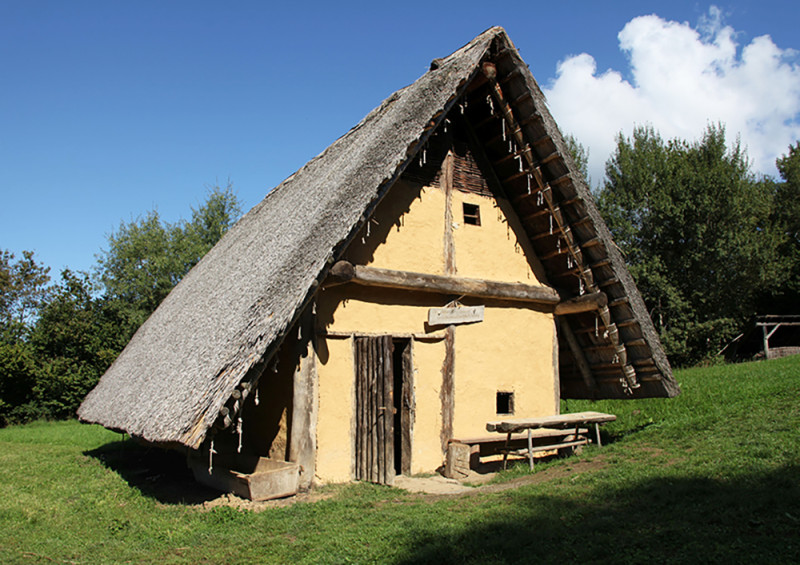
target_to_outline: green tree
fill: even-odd
[[[771,220],[775,192],[773,182],[754,178],[747,157],[738,142],[729,148],[726,144],[724,126],[709,126],[700,141],[692,143],[677,139],[666,142],[649,126],[635,128],[632,139],[618,135],[616,152],[607,163],[605,184],[598,197],[598,205],[629,265],[673,362],[680,365],[693,363],[715,352],[732,337],[743,322],[756,311],[756,304],[763,288],[780,284],[785,280],[787,262],[778,251],[784,237]]]
[[[571,134],[567,134],[564,139],[571,156],[576,166],[583,176],[587,184],[590,185],[590,180],[588,166],[589,156],[589,152],[587,148],[577,140],[577,138]]]
[[[59,418],[72,416],[82,400],[96,383],[124,346],[126,337],[130,334],[130,328],[125,328],[127,320],[101,296],[97,296],[96,290],[88,274],[63,270],[60,282],[55,288],[50,298],[42,307],[35,327],[32,332],[30,341],[39,362],[36,371],[36,377],[31,397],[37,408],[39,416]]]
[[[29,340],[30,333],[41,306],[48,297],[49,287],[49,269],[36,262],[32,251],[24,251],[21,258],[15,261],[14,253],[4,250],[0,254],[0,425],[4,425],[14,419],[14,412],[31,401],[36,373],[36,358]]]
[[[774,222],[785,232],[786,240],[781,249],[781,253],[791,264],[789,275],[785,284],[775,292],[767,294],[763,300],[762,309],[763,313],[800,313],[800,140],[788,148],[788,153],[777,159],[776,164],[783,182],[777,183],[776,192],[776,203],[774,209]]]
[[[195,265],[233,224],[241,212],[238,200],[230,184],[224,189],[216,186],[211,189],[205,202],[197,209],[192,208],[192,219],[171,224],[162,220],[157,211],[149,212],[146,216],[128,223],[123,222],[117,231],[111,234],[108,239],[109,247],[98,257],[98,273],[108,300],[115,302],[118,309],[125,312],[134,329],[143,322],[187,272]]]
[[[22,340],[33,322],[41,305],[47,297],[49,281],[49,268],[37,263],[34,258],[32,251],[23,251],[22,258],[14,261],[15,255],[7,250],[3,250],[0,254],[0,339],[12,343]]]

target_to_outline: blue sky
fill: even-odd
[[[433,58],[447,55],[493,24],[504,26],[545,91],[558,124],[590,147],[593,183],[597,184],[615,132],[629,132],[635,123],[649,122],[668,136],[697,137],[707,123],[721,119],[740,126],[742,138],[761,173],[776,174],[770,163],[800,135],[800,74],[799,3],[774,1],[698,2],[509,2],[299,3],[171,1],[161,2],[0,0],[0,191],[0,247],[18,254],[28,248],[56,274],[62,269],[91,270],[109,232],[155,208],[165,220],[176,221],[204,200],[208,185],[232,182],[246,210],[262,199],[268,191],[345,132],[389,94],[419,78]],[[670,64],[669,55],[687,64],[671,65],[681,72],[660,72]]]

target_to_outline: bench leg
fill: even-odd
[[[511,438],[511,433],[510,431],[507,435],[506,441],[504,445],[503,464],[503,470],[507,470],[507,462],[509,446]]]
[[[532,442],[532,434],[531,429],[528,429],[527,446],[528,444],[528,454],[530,470],[533,471],[534,467],[533,449]]]
[[[596,439],[598,447],[602,447],[602,445],[599,430],[599,424],[595,422],[594,426],[595,424]]]

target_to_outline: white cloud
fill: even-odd
[[[708,124],[720,122],[725,124],[730,143],[740,136],[756,171],[776,176],[775,159],[786,152],[789,145],[800,139],[800,70],[797,51],[777,48],[769,36],[757,37],[739,50],[734,29],[723,24],[721,11],[713,6],[695,29],[688,24],[664,20],[655,15],[637,17],[627,23],[618,36],[620,47],[629,58],[630,81],[612,69],[598,74],[595,59],[586,53],[568,58],[558,64],[556,78],[544,90],[553,114],[563,132],[572,134],[589,149],[590,176],[595,186],[603,180],[605,162],[614,149],[617,132],[631,135],[634,125],[651,124],[666,139],[677,137],[689,140],[699,139]]]

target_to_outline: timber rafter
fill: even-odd
[[[494,63],[486,62],[482,65],[483,74],[486,78],[492,114],[497,113],[502,121],[502,136],[492,135],[490,141],[496,145],[502,142],[508,142],[508,150],[506,155],[495,160],[494,165],[508,170],[515,162],[519,169],[502,176],[506,182],[516,183],[525,182],[525,188],[514,200],[518,202],[524,201],[533,204],[534,210],[522,218],[525,223],[545,220],[547,231],[533,234],[535,238],[543,239],[549,235],[553,236],[558,245],[540,256],[541,261],[565,261],[565,266],[553,274],[566,285],[569,277],[573,277],[577,284],[576,290],[579,297],[585,294],[606,297],[599,289],[617,282],[615,277],[604,278],[599,284],[595,281],[590,259],[585,258],[579,243],[570,227],[571,223],[578,225],[590,224],[591,220],[576,209],[572,222],[569,215],[562,212],[562,206],[579,206],[581,201],[577,198],[558,200],[542,169],[561,158],[558,150],[547,149],[552,145],[545,143],[542,136],[536,137],[534,145],[527,142],[524,127],[536,119],[537,113],[518,121],[512,108],[528,100],[525,95],[517,96],[510,104],[503,90],[516,76],[507,76],[498,81],[498,70]],[[613,319],[607,300],[591,309],[596,312],[597,335],[601,332],[613,351],[613,362],[621,371],[621,383],[626,392],[639,386],[635,369],[629,361],[628,352]],[[592,382],[591,367],[582,354],[575,352],[578,346],[577,337],[566,322],[562,327],[567,341],[587,385]],[[557,177],[558,185],[566,181],[570,176],[563,174]],[[587,240],[587,247],[591,247],[596,243],[592,240]],[[542,157],[536,153],[541,148],[546,151]]]

